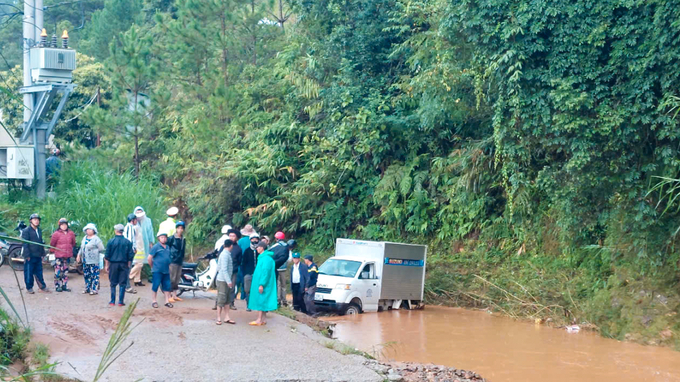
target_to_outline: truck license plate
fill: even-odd
[[[320,293],[315,293],[315,298],[314,296],[315,301],[323,301],[323,295],[319,294]]]

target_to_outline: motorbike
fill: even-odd
[[[19,271],[23,271],[24,265],[24,259],[22,255],[22,243],[9,240],[0,240],[0,267],[6,262],[15,270]],[[18,232],[18,236],[21,236],[21,232],[27,227],[23,221],[19,221],[16,228],[13,230]]]
[[[9,246],[4,240],[0,239],[0,267],[4,264],[5,260],[5,256],[7,256]]]
[[[207,291],[214,283],[218,271],[217,258],[219,255],[219,251],[215,250],[198,259],[197,263],[183,263],[181,277],[178,286],[177,296],[181,296],[184,292],[191,291],[195,294],[195,291]],[[202,265],[207,262],[207,266],[199,270],[199,266]]]

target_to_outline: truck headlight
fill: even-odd
[[[351,284],[336,284],[335,289],[351,290]]]

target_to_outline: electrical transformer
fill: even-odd
[[[50,48],[44,47],[32,48],[30,52],[31,73],[33,81],[37,83],[45,82],[58,83],[70,83],[72,80],[72,72],[76,67],[76,51],[71,49]]]
[[[76,69],[76,51],[68,48],[68,34],[66,30],[62,36],[62,45],[60,49],[57,46],[56,36],[53,36],[51,45],[47,43],[47,35],[44,28],[41,37],[41,42],[37,47],[30,49],[30,56],[31,76],[34,83],[71,83],[72,79],[72,71]]]

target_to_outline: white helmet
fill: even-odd
[[[224,225],[221,230],[222,235],[223,234],[227,234],[230,229],[231,231],[232,227],[229,225]]]

